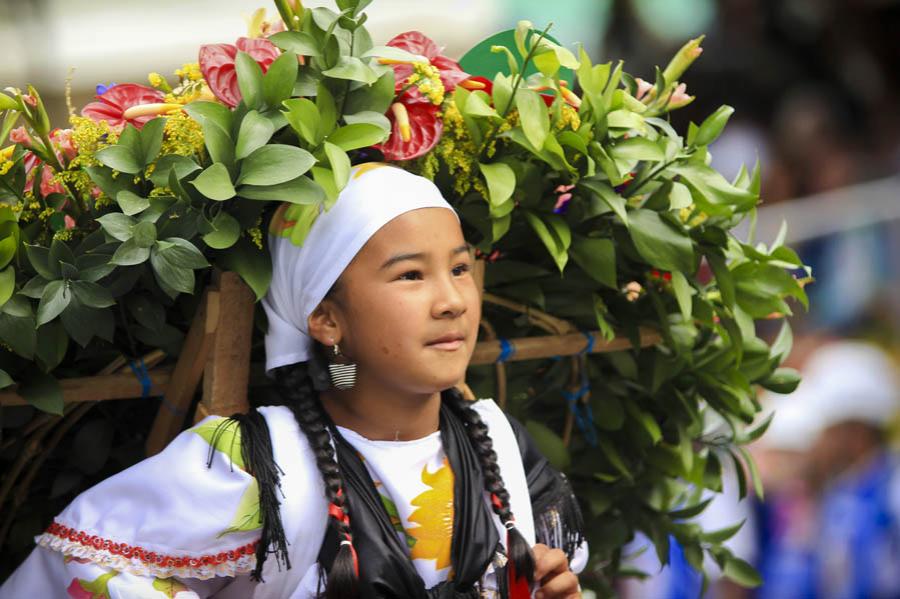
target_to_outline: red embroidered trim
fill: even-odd
[[[118,543],[65,526],[54,521],[45,532],[50,535],[97,550],[105,550],[114,555],[119,555],[127,559],[136,559],[150,565],[179,568],[218,565],[230,561],[234,561],[245,555],[254,555],[258,540],[230,551],[196,557],[183,556],[179,557],[155,553],[138,546],[134,546],[123,543]]]

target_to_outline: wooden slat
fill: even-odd
[[[253,326],[255,295],[237,274],[232,272],[223,272],[218,275],[218,288],[220,296],[217,330],[213,343],[207,358],[203,381],[203,405],[208,414],[229,416],[234,413],[247,411],[249,407],[247,396],[249,378],[251,341]]]
[[[137,398],[142,396],[142,387],[140,381],[131,371],[124,373],[60,379],[60,383],[65,403]],[[150,396],[154,397],[164,394],[170,383],[172,367],[159,367],[149,371],[149,377],[151,381]],[[27,401],[13,390],[6,390],[0,393],[0,406],[14,406],[29,405]]]
[[[202,297],[180,353],[168,390],[164,395],[146,443],[147,456],[154,455],[163,449],[182,429],[186,415],[204,372],[208,355],[213,344],[218,323],[220,296],[219,291],[207,290]]]
[[[508,361],[516,361],[578,354],[587,347],[587,341],[584,335],[580,333],[573,334],[526,337],[508,339],[516,349]],[[477,342],[470,364],[476,365],[494,363],[501,354],[501,344],[499,340]],[[598,353],[619,351],[633,347],[630,340],[623,337],[617,337],[610,341],[605,341],[599,331],[592,331],[595,340],[592,353]],[[658,332],[648,329],[641,329],[641,348],[657,344],[661,341]]]

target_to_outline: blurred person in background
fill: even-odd
[[[813,447],[811,458],[814,472],[821,482],[820,506],[816,526],[816,596],[842,599],[900,597],[900,461],[888,445],[886,433],[900,405],[900,386],[895,365],[888,355],[873,345],[848,341],[843,341],[823,346],[811,356],[804,370],[804,380],[795,394],[821,419],[821,431]]]
[[[795,393],[788,395],[767,395],[762,398],[764,403],[774,414],[772,422],[763,437],[750,448],[756,462],[765,491],[765,500],[753,502],[756,526],[756,540],[758,545],[756,566],[764,583],[753,593],[756,597],[768,599],[795,599],[815,596],[815,560],[817,505],[816,489],[818,485],[812,470],[812,448],[821,430],[822,421],[808,397]]]

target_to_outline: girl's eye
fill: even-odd
[[[416,280],[421,278],[421,271],[414,270],[408,271],[400,275],[398,278],[402,280]]]
[[[452,270],[455,276],[460,276],[470,271],[470,266],[467,264],[461,264],[457,266]]]

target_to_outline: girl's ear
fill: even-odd
[[[342,341],[342,333],[339,319],[337,316],[337,306],[329,300],[325,299],[315,308],[308,318],[308,328],[310,336],[326,346],[331,346]]]

